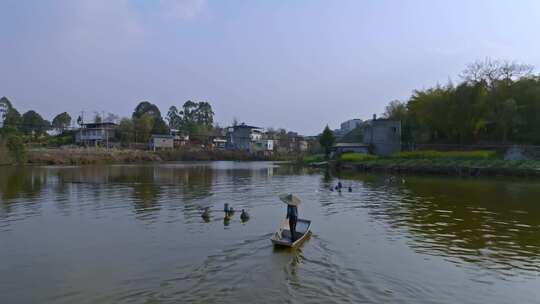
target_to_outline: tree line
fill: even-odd
[[[182,105],[180,112],[176,106],[171,106],[165,119],[157,106],[149,101],[140,102],[135,108],[131,116],[119,119],[117,115],[110,113],[106,116],[96,112],[90,123],[114,122],[118,124],[116,135],[118,140],[125,143],[136,142],[146,142],[151,134],[170,134],[171,128],[189,136],[210,135],[213,129],[214,115],[211,104],[207,102],[197,102],[189,100]],[[3,128],[0,130],[1,134],[22,135],[31,135],[35,138],[46,135],[49,130],[56,129],[60,134],[64,133],[69,135],[72,123],[72,118],[66,111],[55,116],[51,121],[44,119],[42,115],[33,110],[29,110],[21,115],[8,98],[2,96],[0,103],[7,105]],[[89,121],[84,121],[81,114],[75,122],[81,127]]]
[[[410,98],[404,102],[396,100],[389,103],[385,110],[384,118],[397,119],[402,120],[402,140],[406,143],[433,143],[466,144],[493,143],[509,143],[540,144],[540,75],[533,75],[533,66],[507,61],[487,59],[469,64],[460,75],[461,81],[457,84],[450,83],[421,90],[415,90]]]

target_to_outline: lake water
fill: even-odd
[[[521,303],[540,303],[540,182],[520,179],[471,179],[352,174],[339,177],[346,187],[351,186],[353,191],[333,192],[327,190],[339,180],[325,172],[263,162],[212,162],[74,167],[0,167],[0,303]],[[312,236],[297,250],[274,249],[269,239],[286,213],[285,205],[278,200],[278,194],[294,192],[303,200],[299,216],[313,220]],[[238,211],[230,222],[223,221],[223,203],[249,211],[252,219],[242,224]],[[212,218],[206,223],[200,216],[203,207],[212,208]]]

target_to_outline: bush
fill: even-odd
[[[7,147],[11,156],[16,162],[16,163],[21,164],[25,163],[27,154],[26,148],[23,141],[21,137],[16,135],[10,135],[7,140]]]
[[[345,154],[341,154],[340,159],[341,161],[348,162],[359,162],[364,161],[377,159],[378,157],[375,155],[363,153],[343,153]]]
[[[311,155],[307,155],[303,157],[303,162],[306,163],[314,163],[321,162],[325,161],[325,157],[324,154],[315,154]]]
[[[400,158],[419,159],[434,159],[438,158],[451,159],[492,159],[497,157],[497,153],[494,151],[479,150],[475,151],[444,151],[446,152],[438,151],[427,150],[425,151],[421,151],[401,152],[396,156]]]

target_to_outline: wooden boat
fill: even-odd
[[[284,219],[281,224],[278,230],[272,235],[271,240],[274,245],[278,246],[291,247],[295,247],[299,245],[306,239],[310,232],[311,221],[303,219],[298,219],[296,227],[296,239],[293,244],[291,238],[291,234],[289,226],[288,219]]]

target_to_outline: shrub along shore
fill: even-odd
[[[28,150],[25,164],[36,165],[73,165],[106,164],[141,163],[154,162],[179,161],[215,161],[220,160],[251,161],[274,161],[293,160],[297,156],[288,154],[284,155],[280,154],[276,154],[271,156],[260,156],[242,152],[222,150],[211,151],[183,150],[164,150],[155,152],[151,151],[130,149],[112,149],[108,150],[100,148],[80,148],[58,149],[42,149]]]
[[[492,151],[469,151],[465,152],[455,151],[448,152],[430,151],[416,151],[414,152],[403,152],[391,157],[378,157],[373,155],[369,155],[356,153],[349,153],[343,154],[338,158],[329,162],[334,167],[338,170],[350,170],[360,172],[381,172],[407,174],[433,174],[463,176],[533,176],[540,177],[540,160],[505,160]],[[312,160],[316,159],[320,161],[320,157],[312,156],[304,159],[309,163],[316,163]]]

